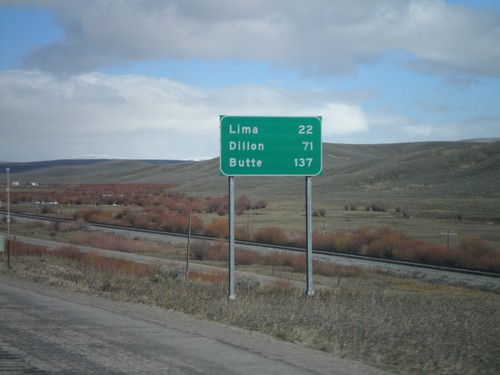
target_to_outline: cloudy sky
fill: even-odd
[[[216,157],[219,153],[219,115],[323,116],[323,141],[334,143],[383,143],[500,137],[500,0],[254,0],[250,1],[226,0],[0,0],[0,161],[27,161],[108,156],[136,159],[195,159]]]

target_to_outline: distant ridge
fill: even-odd
[[[459,141],[462,142],[469,142],[486,143],[494,143],[500,141],[500,137],[496,138],[476,138]]]
[[[110,159],[106,158],[100,159],[63,159],[42,161],[20,162],[0,162],[0,170],[4,170],[8,167],[11,168],[11,173],[25,173],[33,170],[37,170],[45,168],[60,167],[82,166],[117,160],[120,161],[126,161],[129,159]],[[175,160],[145,159],[147,160],[133,160],[136,161],[154,165],[161,165],[185,163],[189,161]]]
[[[340,200],[385,199],[392,200],[398,197],[417,199],[424,199],[448,197],[483,197],[487,199],[500,199],[500,141],[484,140],[448,142],[444,141],[384,144],[323,144],[323,175],[313,178],[314,198],[322,201]],[[173,160],[131,160],[121,159],[61,160],[21,163],[0,163],[0,184],[5,184],[5,167],[11,167],[11,181],[18,181],[21,185],[36,182],[44,185],[60,183],[69,184],[136,183],[168,184],[177,186],[178,190],[188,194],[207,195],[227,195],[227,179],[220,175],[218,157],[209,160],[195,161]],[[293,199],[302,195],[304,190],[302,178],[286,177],[242,177],[237,179],[238,194],[247,194],[253,196],[278,196]]]

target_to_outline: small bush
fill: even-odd
[[[67,222],[55,221],[51,222],[49,226],[49,231],[52,237],[54,235],[58,232],[64,233],[68,232],[72,232],[80,230],[81,228],[85,226],[85,224],[82,220],[78,220],[78,221]]]
[[[306,272],[306,259],[305,255],[298,255],[292,254],[285,252],[273,252],[264,257],[264,262],[269,265],[276,267],[289,267],[295,272]]]
[[[228,225],[228,220],[224,219],[214,219],[207,227],[206,225],[205,233],[206,235],[211,236],[217,238],[227,238],[228,236],[229,229]]]
[[[266,208],[268,203],[267,202],[266,200],[262,199],[259,200],[253,204],[251,208],[253,209],[253,210]]]
[[[15,241],[10,241],[10,248],[12,256],[31,256],[42,257],[46,256],[49,252],[49,250],[43,246],[35,245],[28,244],[13,240]],[[7,250],[7,245],[5,245],[5,253]],[[4,241],[7,242],[7,240]]]
[[[387,210],[387,205],[386,203],[381,201],[378,201],[371,204],[370,209],[375,212],[386,212]]]
[[[313,270],[314,274],[329,276],[351,277],[358,276],[361,272],[359,268],[355,266],[341,266],[333,263],[320,261],[313,261]]]
[[[78,249],[68,246],[62,246],[64,247],[57,248],[47,253],[49,255],[59,257],[65,259],[80,260],[83,258],[84,254],[79,251]]]
[[[41,213],[44,214],[53,214],[55,211],[51,207],[44,205],[41,209]]]
[[[226,261],[228,257],[228,249],[226,244],[222,241],[215,243],[211,243],[207,241],[195,241],[191,247],[190,253],[194,258],[198,260],[203,260]]]
[[[466,236],[460,240],[459,247],[462,250],[477,254],[478,255],[489,252],[493,249],[484,241],[476,237],[472,236]]]
[[[228,213],[228,208],[224,206],[219,206],[216,211],[219,216],[226,216]]]
[[[294,272],[305,273],[307,270],[307,260],[305,255],[291,255],[291,266]]]
[[[149,250],[141,243],[132,239],[123,237],[117,235],[100,232],[93,232],[87,233],[75,232],[69,234],[68,239],[70,242],[81,245],[92,247],[125,252],[134,253],[148,252]]]
[[[275,244],[280,245],[284,245],[290,243],[285,233],[281,228],[271,227],[264,227],[257,230],[254,236],[255,241],[262,243]]]
[[[410,218],[410,211],[402,206],[398,206],[395,210],[396,213],[400,214],[403,218],[408,219]]]
[[[240,250],[239,251],[235,251],[235,263],[241,265],[247,265],[258,264],[261,260],[262,258],[258,253],[250,251]]]
[[[209,245],[208,241],[195,241],[191,244],[190,248],[190,252],[191,256],[198,260],[204,260],[208,259],[209,251],[208,251],[210,246]]]
[[[294,285],[291,281],[283,279],[279,279],[272,282],[266,285],[266,289],[267,288],[272,292],[276,293],[281,293],[285,292],[286,293],[291,291],[295,289]]]
[[[325,217],[326,211],[325,209],[316,209],[315,211],[314,209],[312,213],[313,217]]]
[[[83,261],[88,264],[97,269],[115,275],[125,275],[137,277],[150,277],[158,267],[154,265],[137,263],[126,259],[116,258],[111,258],[95,253],[85,253],[83,256]]]
[[[74,218],[76,220],[83,220],[84,222],[97,221],[94,217],[95,216],[101,213],[101,210],[93,209],[86,209],[84,210],[80,210],[75,213]]]
[[[247,210],[251,209],[252,206],[250,201],[248,197],[244,196],[241,196],[236,200],[235,205],[235,211],[236,215],[241,215]]]
[[[291,267],[292,262],[290,254],[287,253],[282,251],[276,251],[266,255],[264,259],[265,263],[275,267]]]
[[[359,204],[357,203],[349,203],[344,206],[345,211],[356,211],[358,208]]]
[[[184,277],[185,276],[184,272],[183,272],[176,268],[164,267],[159,267],[152,273],[151,278],[150,278],[152,282],[157,283],[161,283],[165,282],[169,280],[178,280]]]
[[[252,291],[256,290],[260,287],[260,283],[259,280],[253,277],[247,277],[243,276],[245,277],[239,277],[236,282],[236,287],[238,290],[247,291]]]
[[[227,282],[228,278],[228,274],[226,272],[216,271],[208,272],[194,271],[190,271],[189,274],[189,279],[192,280],[197,280],[209,282],[214,283],[223,283]]]
[[[319,234],[313,234],[313,247],[321,250],[351,253],[355,251],[353,244],[353,237],[350,233],[344,232],[336,232],[332,233],[323,235]]]

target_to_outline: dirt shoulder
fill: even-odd
[[[141,304],[113,301],[105,298],[67,291],[0,274],[0,288],[2,296],[2,313],[5,317],[0,324],[0,349],[27,364],[34,370],[55,374],[81,371],[90,373],[113,374],[165,373],[180,374],[265,374],[383,374],[386,373],[359,363],[343,359],[295,344],[278,340],[263,334],[195,318],[175,311]]]

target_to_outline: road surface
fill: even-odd
[[[194,318],[181,313],[144,305],[110,301],[102,298],[73,293],[26,281],[0,275],[0,374],[215,374],[219,375],[232,374],[313,374],[346,375],[385,374],[376,369],[291,343],[280,341],[265,335]]]

